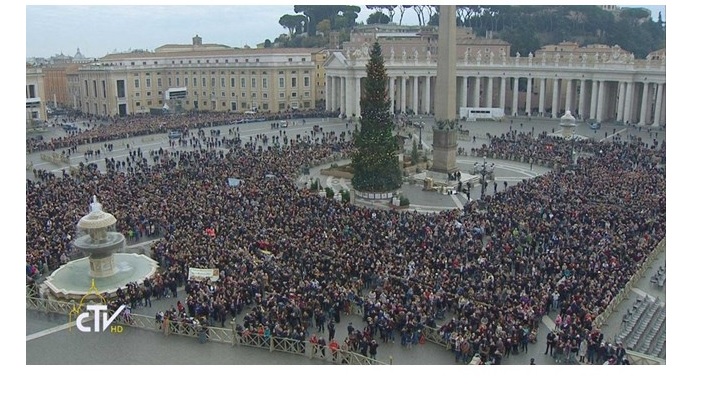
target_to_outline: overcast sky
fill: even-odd
[[[131,49],[145,49],[152,50],[164,44],[191,44],[191,38],[198,34],[205,43],[215,43],[239,47],[246,45],[253,47],[267,39],[273,40],[286,31],[277,21],[283,14],[294,14],[293,5],[274,2],[264,2],[262,6],[233,5],[193,6],[174,1],[159,5],[138,5],[118,6],[104,5],[100,2],[93,2],[89,5],[26,5],[26,57],[49,57],[60,53],[73,56],[78,47],[86,57],[101,57],[109,53],[124,51]],[[407,9],[402,23],[406,25],[416,24],[418,20],[414,11]],[[362,10],[357,21],[364,21],[372,12],[362,5]],[[650,7],[656,19],[659,10],[663,10],[665,21],[665,6]],[[398,23],[398,12],[393,21]],[[46,1],[42,4],[53,3]]]

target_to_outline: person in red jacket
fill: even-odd
[[[313,356],[317,354],[317,349],[318,349],[317,345],[319,341],[318,342],[318,338],[316,334],[312,334],[312,335],[309,340],[309,342],[312,346],[312,354]]]
[[[333,361],[335,361],[337,357],[338,349],[339,351],[339,346],[338,342],[334,339],[332,339],[329,343],[329,347],[331,351],[333,357]]]

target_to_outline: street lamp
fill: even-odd
[[[484,157],[483,163],[480,168],[477,173],[482,176],[481,177],[481,193],[480,200],[483,202],[485,194],[485,190],[487,185],[486,178],[487,175],[492,173],[494,169],[487,167],[487,165],[486,158]],[[479,162],[475,163],[475,169],[478,164],[477,163]]]
[[[419,125],[419,143],[418,148],[419,150],[423,150],[422,136],[423,122],[423,118],[420,118]]]

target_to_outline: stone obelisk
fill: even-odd
[[[457,126],[450,127],[441,123],[456,120],[456,5],[439,5],[439,26],[436,89],[434,99],[434,107],[436,123],[433,129],[433,163],[431,171],[443,173],[452,173],[458,170],[456,162],[457,144]]]

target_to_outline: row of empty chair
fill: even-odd
[[[661,356],[665,350],[665,330],[666,316],[665,305],[658,300],[654,300],[648,297],[639,297],[627,311],[623,318],[621,330],[615,339],[618,342],[623,342],[626,349],[654,356]]]

